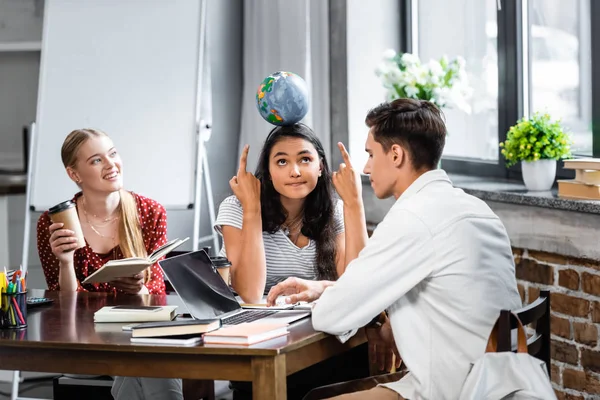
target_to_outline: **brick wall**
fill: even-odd
[[[600,348],[598,344],[598,323],[600,323],[600,262],[586,259],[580,259],[548,253],[513,248],[519,289],[524,304],[528,304],[538,297],[540,288],[551,290],[552,363],[551,377],[559,400],[584,399],[600,399]]]

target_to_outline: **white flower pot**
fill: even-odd
[[[542,160],[527,162],[529,161],[522,161],[521,163],[523,180],[526,186],[529,191],[547,191],[551,189],[556,175],[556,160],[542,159]]]

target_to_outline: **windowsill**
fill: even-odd
[[[600,200],[581,200],[559,198],[555,184],[551,191],[541,192],[532,192],[527,190],[522,181],[518,180],[513,180],[457,174],[448,174],[454,186],[462,189],[467,193],[486,201],[492,201],[506,203],[541,207],[561,210],[587,213],[600,214]],[[362,175],[363,188],[370,185],[367,175]]]
[[[485,201],[502,221],[507,230],[512,246],[537,251],[541,251],[573,257],[600,260],[600,249],[597,245],[597,233],[600,228],[600,201],[563,199],[558,197],[555,188],[549,192],[528,192],[521,181],[453,174],[449,175],[455,187],[461,188],[466,192]],[[363,198],[367,223],[371,231],[383,219],[395,201],[394,197],[382,200],[376,198],[369,183],[368,177],[363,176]]]
[[[567,199],[558,197],[557,189],[555,184],[551,191],[541,192],[532,192],[528,191],[522,182],[517,180],[511,180],[451,174],[449,176],[455,187],[461,188],[467,193],[486,201],[492,201],[549,208],[568,211],[574,211],[586,213],[600,214],[600,201],[596,200],[583,200]]]

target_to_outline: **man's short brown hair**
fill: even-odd
[[[435,169],[441,157],[445,143],[446,129],[442,113],[439,108],[429,101],[403,98],[383,103],[368,112],[365,122],[370,129],[375,141],[381,144],[386,154],[394,144],[398,144],[409,153],[409,157],[415,170],[428,169]]]

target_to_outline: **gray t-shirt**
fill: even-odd
[[[263,239],[265,250],[267,273],[265,293],[269,291],[271,287],[292,276],[314,281],[317,277],[315,261],[316,257],[316,242],[310,239],[308,245],[302,248],[296,247],[281,229],[273,233],[263,232]],[[217,232],[222,235],[221,226],[228,225],[242,230],[243,212],[241,204],[235,196],[230,196],[221,203],[214,227]],[[343,210],[343,204],[342,200],[337,200],[334,215],[334,231],[336,236],[344,231]],[[226,257],[226,250],[224,245],[219,255]]]

